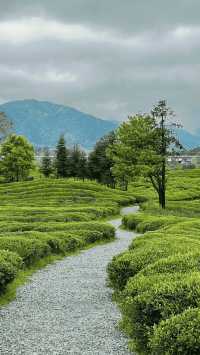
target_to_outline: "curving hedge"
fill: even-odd
[[[18,271],[22,266],[22,259],[15,253],[0,250],[0,294],[2,294],[5,290],[8,283],[12,281],[15,277]]]
[[[166,211],[161,211],[156,203],[152,189],[143,181],[134,183],[132,190],[136,196],[140,193],[147,196],[150,200],[141,204],[142,212],[134,215],[124,216],[123,221],[124,227],[145,234],[137,237],[130,245],[129,250],[115,257],[108,266],[108,273],[110,285],[115,289],[115,299],[118,303],[122,314],[121,326],[130,339],[130,349],[138,354],[156,355],[160,354],[167,355],[174,354],[192,355],[200,354],[200,227],[200,170],[186,172],[180,171],[170,172],[167,207]]]
[[[43,257],[44,257],[50,254],[50,247],[44,241],[36,240],[29,239],[21,237],[16,238],[10,237],[1,237],[0,240],[0,249],[3,250],[11,251],[17,253],[22,259],[25,265],[28,266],[32,264],[36,261]]]
[[[148,241],[148,234],[144,237],[140,237],[134,242],[130,251],[123,253],[113,258],[111,262],[108,265],[107,270],[111,286],[117,290],[123,290],[129,278],[132,277],[145,268],[153,263],[169,256],[178,254],[182,252],[183,253],[193,252],[196,248],[200,248],[200,242],[196,240],[190,240],[189,238],[183,237],[177,238],[179,239],[167,238],[163,239],[163,236],[156,234]]]
[[[125,299],[122,303],[121,307],[128,321],[128,323],[132,325],[131,331],[131,335],[133,347],[140,352],[144,352],[149,353],[148,347],[149,339],[152,335],[154,325],[159,323],[162,320],[167,319],[171,316],[182,312],[189,307],[196,307],[200,306],[200,273],[192,273],[191,275],[183,274],[164,275],[152,279],[148,277],[143,277],[139,280],[137,280],[137,288],[134,284],[134,279],[133,282],[133,286],[134,292],[133,292],[131,283],[127,285]]]
[[[41,179],[33,181],[5,184],[0,184],[0,251],[15,252],[23,263],[23,267],[29,267],[40,259],[50,255],[66,255],[71,252],[84,248],[90,244],[103,241],[105,242],[114,238],[115,232],[114,228],[110,224],[102,223],[101,219],[111,215],[115,215],[119,213],[120,205],[126,205],[135,201],[135,200],[129,193],[118,190],[114,190],[98,184],[94,182],[86,182],[70,180],[52,179]],[[0,258],[0,268],[5,266],[5,260]]]
[[[183,312],[179,314],[159,323],[159,325],[154,327],[154,331],[149,345],[150,353],[153,355],[161,354],[176,355],[178,354],[183,355],[199,355],[200,343],[200,308],[196,308],[194,309],[190,308]]]

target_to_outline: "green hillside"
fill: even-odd
[[[179,170],[171,172],[168,179],[167,209],[163,211],[158,207],[158,203],[153,190],[143,179],[132,184],[130,191],[136,195],[141,205],[141,212],[133,215],[124,216],[123,221],[124,229],[135,230],[142,235],[137,237],[132,243],[127,251],[115,257],[108,266],[108,272],[111,286],[115,289],[116,295],[123,317],[121,325],[130,338],[130,349],[140,354],[198,354],[200,345],[200,245],[200,170]]]
[[[5,184],[0,185],[0,294],[3,294],[7,286],[16,276],[20,270],[25,270],[34,266],[42,259],[48,259],[52,256],[62,256],[98,242],[107,241],[114,238],[114,227],[102,222],[105,217],[118,214],[120,205],[128,204],[134,201],[127,193],[119,191],[114,191],[108,188],[93,182],[85,182],[70,180],[59,180],[47,179],[45,180],[36,180],[32,182]]]

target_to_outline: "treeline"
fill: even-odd
[[[105,184],[110,187],[115,188],[115,179],[112,173],[112,168],[113,162],[107,155],[107,150],[108,146],[114,142],[115,136],[114,132],[112,132],[100,139],[96,144],[93,150],[88,154],[77,145],[72,148],[67,147],[64,136],[62,135],[59,140],[56,147],[56,153],[54,158],[51,157],[49,149],[46,148],[44,151],[44,155],[41,162],[40,170],[45,177],[68,178],[72,177],[84,180],[89,179],[96,180],[97,182]]]
[[[165,209],[166,203],[167,173],[167,156],[173,152],[178,153],[182,146],[176,136],[177,129],[181,125],[171,121],[174,115],[173,111],[168,106],[166,100],[160,100],[151,110],[149,113],[137,114],[128,117],[128,120],[122,123],[117,130],[101,138],[96,144],[94,148],[88,155],[76,144],[72,149],[66,146],[64,136],[61,136],[57,144],[55,158],[51,158],[47,148],[41,163],[40,170],[45,177],[64,178],[72,177],[82,179],[91,179],[113,188],[117,186],[124,190],[127,190],[128,184],[142,176],[151,183],[158,197],[160,206]],[[32,167],[33,159],[33,148],[25,138],[14,135],[10,135],[3,143],[1,147],[1,156],[0,169],[8,181],[16,181],[27,178]],[[0,131],[4,136],[8,128],[6,117],[0,113]]]

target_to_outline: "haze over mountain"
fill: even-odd
[[[13,122],[15,133],[24,135],[36,146],[45,146],[54,147],[61,133],[64,134],[68,145],[78,144],[87,149],[91,149],[98,139],[110,131],[116,129],[119,124],[119,122],[104,120],[82,112],[70,107],[56,104],[50,102],[33,100],[22,100],[18,101],[13,101],[0,105],[0,111],[5,112],[8,117]],[[179,129],[177,134],[181,142],[186,149],[191,149],[200,145],[200,128],[195,135],[183,129]]]
[[[112,121],[100,119],[85,113],[79,111],[73,108],[44,101],[30,100],[19,101],[9,102],[0,106],[0,111],[5,112],[8,118],[13,122],[15,133],[25,135],[35,146],[46,146],[53,147],[55,146],[60,135],[64,133],[67,145],[79,144],[86,149],[91,149],[98,139],[110,131],[114,130],[117,127],[118,123]]]

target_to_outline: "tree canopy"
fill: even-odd
[[[90,178],[94,179],[101,183],[107,184],[109,186],[113,188],[115,187],[115,178],[112,172],[113,165],[113,161],[112,158],[107,155],[107,151],[108,147],[112,145],[115,140],[115,134],[116,133],[112,132],[100,139],[96,144],[93,150],[89,155],[88,160],[88,166],[89,174]]]
[[[42,172],[45,177],[49,177],[53,171],[53,167],[52,160],[50,156],[50,153],[48,148],[44,148],[44,155],[41,162],[40,171]]]
[[[33,146],[29,143],[25,137],[16,135],[17,134],[10,134],[6,139],[1,146],[1,161],[0,166],[2,175],[6,178],[8,182],[15,181],[24,180],[28,178],[30,170],[34,168],[34,150]]]
[[[153,109],[150,114],[136,114],[138,115],[128,117],[128,121],[121,124],[116,133],[116,138],[114,144],[110,145],[107,151],[108,156],[114,161],[112,171],[118,180],[122,179],[123,175],[126,181],[131,180],[140,175],[147,177],[151,182],[159,197],[159,202],[162,207],[165,208],[166,175],[166,159],[170,150],[173,145],[177,145],[178,143],[171,127],[167,125],[167,118],[172,115],[171,110],[167,107],[167,103],[164,101],[160,101]]]
[[[58,141],[56,149],[55,168],[56,172],[56,176],[59,178],[63,178],[68,177],[70,173],[69,168],[69,153],[67,148],[66,147],[65,139],[63,135],[61,135]]]

